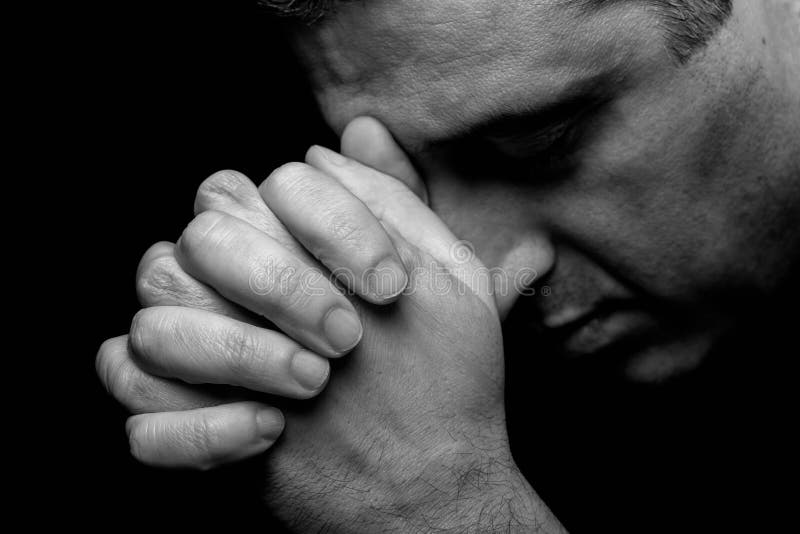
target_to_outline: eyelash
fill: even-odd
[[[501,168],[508,178],[521,182],[543,182],[562,178],[574,172],[579,164],[578,154],[586,131],[584,118],[590,114],[582,112],[579,116],[565,124],[562,130],[550,140],[536,148],[530,148],[530,156],[513,156],[500,150],[497,145],[487,139],[473,138],[445,149],[438,157],[444,157],[452,168],[465,176],[493,176]]]
[[[545,173],[549,175],[556,174],[562,175],[572,168],[575,161],[574,155],[577,149],[577,142],[579,138],[579,121],[569,123],[552,139],[535,148],[531,147],[530,154],[522,157],[516,157],[505,154],[491,143],[486,143],[485,149],[490,154],[489,161],[494,162],[501,162],[506,166],[510,165],[520,174],[520,178],[530,179],[532,174],[540,175]]]
[[[564,176],[575,171],[580,162],[578,155],[587,141],[586,135],[591,135],[595,127],[589,125],[596,122],[602,109],[609,103],[610,99],[601,99],[588,106],[571,120],[564,124],[562,130],[545,146],[537,150],[532,150],[534,154],[530,157],[517,158],[516,166],[521,169],[523,176],[528,179],[532,178],[541,179],[541,175],[530,177],[534,173],[544,173],[548,176],[556,178]],[[504,156],[510,160],[515,159]]]

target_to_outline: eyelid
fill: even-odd
[[[607,103],[609,99],[599,99],[584,106],[575,113],[546,125],[535,128],[530,132],[521,132],[513,134],[488,136],[485,139],[495,150],[504,156],[522,162],[539,161],[543,159],[552,159],[557,160],[568,155],[567,154],[582,135],[582,125]]]
[[[551,149],[562,140],[572,127],[578,122],[577,118],[571,118],[543,129],[533,132],[522,132],[516,135],[500,136],[489,136],[485,139],[497,150],[506,156],[518,159],[523,159],[538,155]]]

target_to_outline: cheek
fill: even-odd
[[[713,244],[708,230],[714,214],[703,208],[688,186],[687,176],[676,172],[672,166],[649,158],[640,163],[628,162],[606,165],[579,178],[569,192],[559,199],[560,210],[554,216],[559,233],[605,265],[618,276],[648,292],[664,298],[690,298],[715,277],[715,259],[704,256]]]
[[[754,258],[744,244],[752,238],[752,217],[744,213],[741,182],[733,179],[725,158],[717,156],[711,161],[707,155],[718,146],[718,139],[708,133],[707,110],[695,108],[691,114],[670,108],[660,114],[651,107],[648,111],[649,120],[619,120],[615,131],[608,130],[603,142],[596,145],[580,172],[563,186],[559,194],[559,213],[554,213],[564,234],[572,236],[617,274],[649,293],[668,300],[716,305],[734,289],[744,289],[753,284]]]
[[[573,236],[623,276],[658,295],[695,302],[765,296],[778,286],[787,268],[786,249],[798,242],[797,197],[773,169],[775,162],[768,155],[770,113],[763,108],[763,78],[757,65],[743,64],[733,68],[723,63],[715,66],[711,54],[705,63],[655,74],[618,99],[599,124],[583,159],[582,171],[562,185],[558,195],[558,211],[552,214],[565,235]]]

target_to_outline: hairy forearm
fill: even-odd
[[[292,531],[301,532],[316,531],[354,534],[395,533],[460,533],[564,533],[564,529],[520,473],[508,454],[487,453],[470,449],[447,447],[447,451],[432,458],[428,456],[416,458],[414,462],[382,461],[359,473],[333,468],[320,470],[310,479],[299,481],[304,490],[287,492],[285,487],[273,486],[267,497],[268,505]],[[292,480],[290,486],[298,486],[298,480]]]
[[[411,497],[394,501],[392,506],[377,511],[372,520],[377,522],[381,532],[460,533],[562,533],[566,532],[518,470],[510,458],[460,452],[438,462],[438,466],[429,469],[409,484]]]
[[[410,508],[400,519],[400,528],[396,531],[479,533],[499,532],[508,533],[561,533],[565,531],[543,502],[513,465],[501,465],[475,464],[462,473],[454,472],[455,479],[448,484],[438,486],[431,491],[428,499],[424,500],[415,508]]]

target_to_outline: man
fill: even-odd
[[[512,456],[505,423],[501,320],[506,338],[530,335],[527,359],[571,361],[564,367],[600,380],[624,379],[639,384],[667,383],[702,369],[713,350],[772,304],[793,282],[800,239],[800,47],[796,3],[707,0],[659,1],[437,2],[372,0],[338,3],[322,14],[315,2],[288,2],[285,10],[316,22],[286,24],[328,123],[341,135],[341,153],[313,146],[303,162],[280,167],[258,188],[236,172],[221,172],[203,183],[196,198],[196,215],[176,245],[161,243],[150,249],[141,262],[138,290],[144,305],[127,336],[106,341],[98,355],[98,372],[110,391],[136,414],[127,424],[134,456],[151,465],[205,468],[269,451],[266,501],[272,511],[299,531],[561,531],[561,526]],[[545,415],[534,423],[541,441],[559,441]],[[201,384],[225,384],[274,397],[206,387]],[[508,380],[539,378],[514,371]],[[535,465],[540,449],[524,460]],[[287,404],[277,398],[311,399]]]

